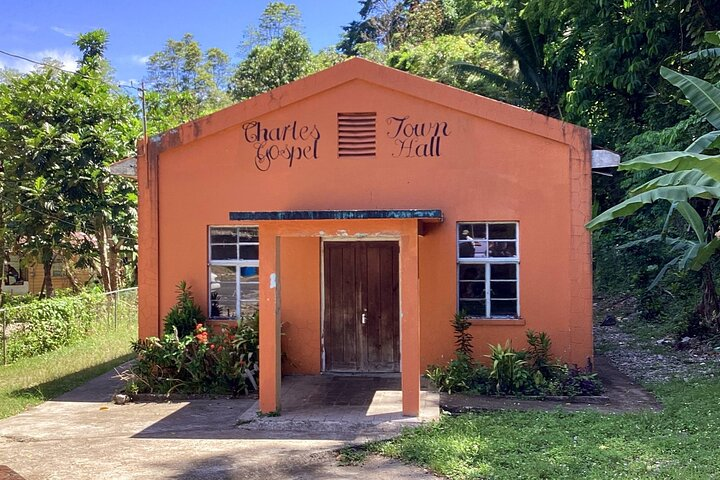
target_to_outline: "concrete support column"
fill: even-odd
[[[260,372],[260,409],[262,413],[279,412],[281,407],[280,402],[281,375],[281,340],[280,317],[280,294],[279,285],[280,271],[279,258],[280,238],[271,224],[261,223],[259,227],[259,273],[260,277],[259,296],[259,350]]]
[[[401,322],[401,357],[402,403],[403,415],[410,416],[418,416],[420,412],[420,333],[419,300],[418,240],[417,232],[414,227],[411,232],[406,233],[401,236],[400,246]]]
[[[138,298],[139,304],[139,338],[143,339],[152,336],[160,336],[163,328],[162,323],[162,317],[159,307],[159,209],[158,174],[159,154],[156,142],[149,142],[146,147],[142,142],[138,146],[138,175],[139,243],[139,256],[138,260],[139,282]]]

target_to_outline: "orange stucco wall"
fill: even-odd
[[[319,319],[321,315],[320,268],[320,239],[316,237],[286,237],[281,239],[280,250],[280,259],[281,269],[279,282],[282,286],[281,318],[282,326],[282,365],[283,373],[321,373],[321,327]]]
[[[441,209],[445,221],[427,225],[418,242],[420,364],[443,363],[453,355],[453,332],[449,322],[457,308],[456,223],[462,221],[519,221],[520,288],[520,320],[478,320],[472,328],[478,358],[487,351],[487,344],[512,339],[515,346],[523,348],[526,328],[549,333],[554,343],[554,353],[567,361],[583,365],[592,354],[590,238],[583,226],[590,214],[590,136],[586,130],[356,59],[230,108],[169,133],[139,151],[141,336],[158,333],[160,320],[175,302],[175,284],[186,279],[201,304],[207,309],[208,225],[234,225],[227,214],[233,211],[399,209]],[[289,230],[280,243],[281,321],[283,325],[284,372],[309,373],[320,371],[321,291],[321,238],[401,234],[387,222],[359,223],[333,221],[319,229],[309,225],[306,239]],[[338,112],[377,112],[377,150],[374,158],[338,158],[337,117]],[[269,129],[295,125],[296,140],[268,142],[268,146],[288,144],[311,158],[297,158],[291,164],[282,158],[256,166],[256,146],[246,140],[245,122],[258,122]],[[406,123],[439,125],[444,134],[425,151],[437,155],[407,158],[393,134],[399,123],[390,117],[407,117]],[[432,136],[419,136],[416,141],[429,144]]]

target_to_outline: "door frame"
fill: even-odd
[[[398,339],[398,356],[399,373],[402,373],[402,320],[401,316],[402,310],[402,280],[401,259],[403,253],[401,247],[400,236],[388,235],[377,235],[377,236],[357,238],[345,236],[331,237],[321,237],[320,260],[320,281],[321,321],[320,330],[321,374],[330,373],[326,369],[325,334],[325,302],[326,298],[325,285],[325,244],[339,242],[395,242],[398,246],[397,266],[398,270],[398,330],[399,334]],[[357,375],[368,374],[373,372],[358,372]],[[348,372],[347,374],[351,375],[354,373]]]

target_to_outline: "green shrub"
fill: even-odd
[[[28,357],[45,353],[74,342],[89,334],[98,323],[98,312],[103,308],[104,296],[99,292],[82,292],[77,295],[39,300],[13,308],[9,308],[5,312],[8,323],[17,325],[18,331],[9,336],[8,343],[8,360],[12,362],[22,357]]]
[[[458,354],[456,358],[450,361],[446,367],[442,367],[435,365],[429,366],[426,375],[439,391],[450,393],[466,391],[472,391],[476,393],[488,393],[488,389],[490,374],[490,370],[486,367],[475,362],[470,358],[462,354]]]
[[[176,329],[178,337],[185,337],[194,331],[197,325],[205,321],[205,317],[200,308],[194,301],[190,288],[185,281],[181,281],[177,287],[178,294],[176,303],[168,313],[164,320],[164,334],[172,334]]]
[[[524,392],[527,388],[530,382],[530,371],[524,358],[526,353],[522,351],[515,351],[508,340],[504,346],[499,344],[494,346],[490,344],[491,354],[486,356],[492,360],[492,369],[490,374],[490,378],[496,381],[495,387],[498,394],[511,394]]]
[[[455,314],[452,321],[453,328],[455,332],[455,337],[456,353],[460,356],[464,356],[471,360],[473,355],[472,343],[473,337],[468,331],[471,324],[467,317],[467,314],[463,311],[462,311]]]
[[[431,365],[426,372],[427,376],[440,392],[455,393],[466,391],[477,394],[504,395],[553,395],[562,396],[599,395],[603,390],[602,384],[594,373],[570,367],[553,359],[550,351],[552,343],[548,335],[543,332],[538,333],[528,330],[526,334],[529,347],[527,351],[514,349],[508,340],[505,345],[490,345],[491,353],[485,356],[492,362],[492,370],[476,362],[459,348],[456,352],[456,358],[451,360],[446,366]],[[452,325],[459,325],[458,318],[463,318],[456,315]],[[456,339],[458,330],[467,330],[467,325],[456,329]]]
[[[136,354],[137,363],[132,369],[127,379],[126,390],[131,393],[152,393],[167,394],[175,392],[192,393],[245,394],[251,388],[256,390],[258,370],[258,338],[257,317],[241,320],[236,327],[223,327],[218,334],[210,334],[202,324],[197,324],[195,329],[189,334],[181,337],[175,332],[165,335],[161,338],[151,337],[133,343],[133,350]]]

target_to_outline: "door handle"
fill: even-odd
[[[366,324],[367,320],[367,315],[366,311],[364,311],[361,316],[361,324]]]

